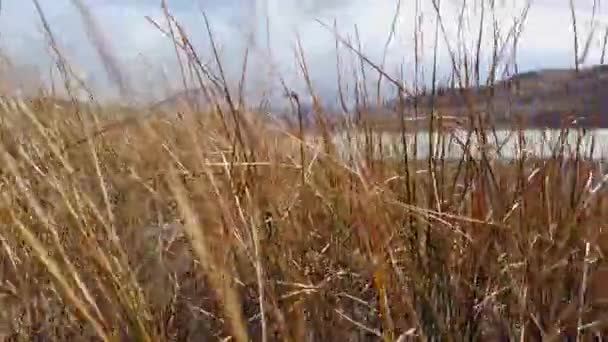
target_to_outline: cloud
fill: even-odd
[[[384,46],[395,10],[396,0],[268,0],[264,1],[232,0],[167,0],[172,12],[184,27],[204,60],[210,61],[212,56],[200,9],[205,9],[211,23],[215,39],[218,43],[224,67],[231,83],[238,83],[249,31],[256,32],[256,47],[250,52],[250,92],[266,88],[259,86],[268,81],[269,63],[274,62],[273,68],[280,71],[294,88],[303,91],[303,84],[294,55],[296,31],[300,38],[315,87],[326,97],[334,97],[336,86],[336,61],[334,36],[315,21],[320,20],[331,25],[336,20],[340,34],[353,38],[355,25],[358,30],[363,50],[370,58],[378,63],[382,61]],[[163,97],[166,93],[166,78],[174,88],[179,86],[179,72],[172,43],[144,18],[149,16],[165,24],[158,0],[87,0],[88,5],[110,43],[112,50],[138,92],[153,97]],[[537,0],[530,11],[520,43],[518,58],[521,70],[549,67],[568,67],[573,65],[571,19],[567,1]],[[117,94],[87,37],[80,17],[69,0],[39,0],[63,50],[97,92],[110,96]],[[41,71],[41,79],[47,79],[51,63],[38,18],[30,1],[5,1],[0,21],[1,44],[6,52],[21,64],[35,66]],[[413,79],[415,4],[419,3],[423,18],[424,43],[421,49],[428,82],[432,61],[434,22],[434,9],[428,0],[403,0],[395,38],[387,49],[386,70],[396,77],[402,68],[408,80]],[[442,14],[450,46],[455,47],[460,0],[443,0]],[[504,32],[524,6],[523,0],[502,1],[496,12]],[[576,1],[581,35],[588,34],[592,0]],[[480,12],[471,9],[468,24],[468,48],[474,48]],[[447,78],[452,67],[443,38],[438,70],[443,79]],[[350,52],[342,47],[343,71],[349,76],[357,65]],[[593,42],[589,63],[596,63],[599,59],[602,36],[598,34]],[[269,15],[272,57],[266,51],[265,12]],[[492,47],[489,29],[484,38],[484,48]],[[597,17],[600,23],[608,23],[604,8]],[[486,61],[490,58],[490,50],[486,50]]]

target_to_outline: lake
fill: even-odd
[[[551,129],[541,130],[535,129],[522,131],[502,130],[490,131],[486,132],[487,143],[485,147],[488,153],[502,159],[515,159],[523,153],[541,158],[550,156],[553,149],[560,145],[560,135],[562,135],[563,147],[566,155],[575,153],[578,147],[581,154],[588,158],[599,160],[608,160],[608,129],[592,129],[584,131],[571,130],[566,134],[559,130]],[[448,159],[458,159],[462,156],[469,131],[461,130],[456,130],[449,133],[434,133],[432,137],[436,157],[440,152]],[[376,158],[382,157],[397,158],[403,155],[404,150],[400,133],[374,133],[370,146],[374,146],[373,151]],[[334,135],[333,141],[344,158],[349,158],[350,155],[364,155],[366,138],[363,133],[354,134],[344,131]],[[418,159],[427,159],[430,149],[429,132],[420,132],[416,134],[406,134],[408,154],[412,159],[416,137],[417,143],[416,147]],[[477,137],[474,133],[471,138],[471,150],[475,156],[483,145],[478,143]]]

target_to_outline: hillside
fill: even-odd
[[[608,66],[596,66],[580,70],[578,74],[574,69],[547,69],[522,73],[498,82],[492,86],[464,88],[441,89],[434,99],[436,112],[448,117],[464,117],[474,113],[486,113],[499,126],[506,126],[521,120],[527,127],[546,128],[555,128],[562,127],[564,123],[573,124],[580,127],[608,127],[608,116],[602,114],[608,111]],[[197,89],[181,92],[155,104],[153,108],[169,111],[179,109],[188,102],[199,108],[205,108],[205,101],[201,91]],[[389,101],[384,108],[369,106],[364,112],[371,121],[387,127],[394,126],[395,113],[398,109],[397,101]],[[406,99],[407,116],[414,116],[414,104],[417,103],[419,116],[423,117],[430,113],[432,98],[429,94]],[[289,105],[281,106],[272,103],[264,112],[271,112],[293,124],[295,119],[295,114]],[[309,99],[301,99],[301,108],[305,121],[309,124],[313,122],[314,112]],[[335,118],[341,110],[325,99],[323,109],[325,114]]]
[[[516,119],[522,119],[528,126],[553,128],[560,127],[567,118],[578,118],[575,125],[587,127],[608,127],[608,116],[604,115],[608,110],[608,73],[608,66],[596,66],[576,71],[572,69],[549,69],[522,73],[488,87],[444,90],[435,97],[436,111],[448,116],[465,116],[472,111],[489,113],[491,118],[499,125],[509,124]],[[430,111],[431,95],[424,95],[417,98],[420,113],[426,113]],[[412,109],[416,99],[408,99],[408,107]]]

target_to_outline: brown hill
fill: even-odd
[[[471,113],[486,113],[497,126],[509,126],[515,122],[521,122],[528,127],[545,128],[557,128],[565,126],[608,128],[608,64],[580,69],[578,72],[572,69],[547,69],[522,73],[498,82],[492,86],[441,89],[434,98],[435,111],[458,122]],[[179,110],[188,103],[196,107],[205,108],[205,101],[200,90],[196,89],[185,92],[181,92],[153,105],[152,108],[169,111]],[[372,124],[389,129],[399,127],[395,122],[396,101],[391,101],[383,107],[373,106],[363,110]],[[414,104],[417,100],[420,117],[429,116],[432,98],[429,94],[407,99],[408,115],[412,116]],[[342,117],[331,114],[339,113],[340,109],[330,106],[324,107],[323,112],[331,117]],[[288,109],[273,107],[269,111],[287,116],[295,114]],[[303,115],[308,118],[312,117],[312,107],[307,103],[302,103]],[[425,126],[423,118],[417,126]],[[408,127],[414,123],[410,117]]]
[[[497,83],[493,86],[474,88],[441,90],[435,97],[436,112],[446,115],[460,117],[479,112],[487,113],[498,125],[505,125],[521,118],[527,125],[535,127],[561,127],[564,123],[587,127],[608,127],[608,66],[602,65],[579,70],[563,69],[543,70],[523,73]],[[432,96],[424,95],[417,97],[420,113],[429,113]],[[408,106],[412,108],[415,99],[408,99]]]

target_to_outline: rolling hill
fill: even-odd
[[[443,89],[434,97],[435,111],[449,117],[464,118],[473,113],[486,113],[497,126],[508,126],[517,121],[522,121],[527,127],[542,128],[560,128],[565,123],[582,127],[608,128],[608,66],[602,65],[581,69],[577,72],[573,69],[547,69],[525,72],[497,82],[492,86]],[[205,108],[204,99],[200,90],[191,90],[176,94],[154,105],[156,109],[173,110],[184,105],[185,101]],[[395,113],[398,109],[397,100],[387,101],[383,107],[371,106],[364,110],[368,118],[378,122],[391,122],[396,118]],[[429,94],[405,99],[406,117],[413,118],[414,106],[417,103],[419,116],[427,116],[431,111],[433,99]],[[280,106],[271,103],[265,110],[294,123],[294,113],[290,106]],[[313,106],[303,98],[301,106],[306,122],[311,123],[314,115]],[[323,106],[324,113],[334,118],[340,110],[335,106]],[[325,99],[324,103],[331,103]]]
[[[551,128],[561,127],[564,122],[573,123],[582,127],[608,127],[608,66],[601,65],[578,70],[578,72],[572,69],[549,69],[522,73],[498,82],[493,86],[474,88],[442,90],[435,98],[435,110],[444,115],[459,117],[465,116],[472,112],[485,112],[499,125],[506,125],[521,118],[528,126]],[[430,112],[432,98],[429,94],[414,98],[408,98],[407,107],[412,109],[417,99],[419,110],[423,115]]]

